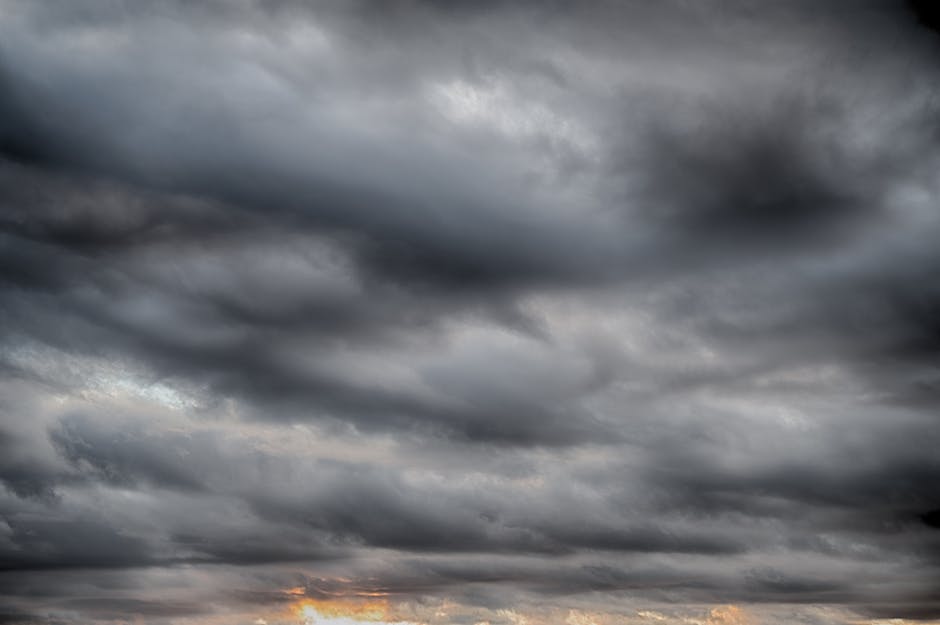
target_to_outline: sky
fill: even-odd
[[[940,18],[929,2],[890,0],[477,0],[158,0],[0,0],[0,625],[926,625],[940,622]]]

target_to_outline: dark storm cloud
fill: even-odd
[[[845,7],[798,1],[759,8],[744,2],[452,3],[107,3],[39,4],[9,0],[0,32],[0,452],[0,583],[8,622],[166,621],[215,615],[225,604],[279,606],[294,598],[385,592],[416,605],[445,597],[484,610],[576,605],[633,614],[645,604],[820,604],[879,618],[938,618],[934,581],[940,573],[938,396],[937,169],[935,20],[922,2],[867,2]]]
[[[281,251],[283,261],[271,257],[268,249],[285,225],[274,223],[275,232],[258,230],[258,220],[234,210],[221,220],[218,208],[198,201],[157,195],[129,196],[126,188],[50,178],[41,185],[35,176],[16,168],[7,171],[25,183],[9,201],[11,206],[4,250],[10,262],[6,264],[7,305],[2,313],[17,330],[40,340],[84,353],[112,349],[143,355],[164,375],[203,380],[219,391],[273,404],[317,404],[371,427],[414,423],[469,438],[555,444],[592,436],[588,423],[569,418],[565,410],[542,405],[538,397],[482,398],[474,405],[444,403],[366,387],[358,381],[338,379],[326,371],[301,371],[284,359],[277,342],[300,334],[329,348],[340,339],[361,342],[439,323],[438,317],[469,310],[519,325],[511,305],[475,296],[456,296],[452,302],[436,294],[367,282],[363,287],[334,251],[312,254],[308,247],[321,241],[289,234],[295,242]],[[151,268],[151,261],[169,253],[185,272],[195,263],[193,282],[220,277],[224,282],[201,285],[180,283],[175,275]],[[48,318],[47,302],[54,297],[59,302],[54,319]],[[201,327],[220,336],[209,343],[196,330]],[[190,336],[180,336],[172,330],[180,325],[194,328]],[[234,278],[229,272],[233,264],[245,264],[245,272]],[[50,187],[70,198],[65,203],[54,201]],[[134,300],[150,302],[153,314],[140,307]],[[113,307],[122,300],[128,308]]]
[[[823,237],[842,226],[863,222],[876,204],[879,190],[872,173],[884,168],[853,163],[851,155],[839,153],[840,145],[812,145],[826,142],[824,120],[827,115],[824,103],[812,105],[797,102],[772,104],[770,114],[748,109],[740,111],[722,109],[707,115],[708,123],[702,128],[680,131],[672,126],[654,132],[631,169],[650,172],[641,203],[651,220],[661,221],[665,229],[687,234],[691,246],[713,238],[720,244],[764,246],[796,243]]]
[[[134,614],[147,618],[189,616],[205,612],[198,605],[180,602],[166,601],[161,602],[130,599],[75,599],[62,602],[61,607],[67,610],[76,610],[93,619],[116,620],[127,614]]]
[[[0,466],[0,479],[7,488],[20,497],[54,497],[54,487],[58,477],[46,467],[34,462],[27,456],[19,451],[18,446],[19,442],[16,437],[6,432],[0,432],[0,447],[4,459]]]
[[[62,162],[69,168],[109,174],[150,187],[203,195],[264,212],[269,220],[298,220],[311,226],[349,232],[361,250],[363,266],[381,277],[398,278],[451,287],[566,279],[603,271],[602,254],[617,242],[598,238],[596,229],[572,219],[556,219],[499,192],[512,190],[483,164],[455,155],[446,161],[419,139],[401,147],[409,156],[402,159],[397,151],[365,144],[354,127],[348,141],[326,120],[304,118],[293,110],[294,119],[276,120],[272,130],[286,141],[274,146],[251,125],[235,131],[238,116],[269,113],[242,109],[252,103],[238,100],[248,94],[232,93],[234,104],[169,99],[158,111],[150,110],[134,92],[141,88],[151,92],[143,98],[156,100],[179,88],[172,66],[156,66],[149,82],[122,66],[113,75],[101,75],[90,67],[86,80],[112,82],[124,94],[104,107],[74,81],[60,93],[40,86],[19,98],[32,102],[29,121],[9,117],[8,150],[14,158],[22,151],[48,155],[49,165]],[[136,161],[133,153],[141,147],[124,139],[138,128],[155,133],[147,164]],[[291,124],[301,124],[312,135],[306,140],[326,148],[311,153],[288,134]],[[173,119],[172,142],[153,121],[152,115]],[[56,74],[69,69],[53,65],[29,68],[33,72]],[[570,241],[595,240],[589,253],[580,252]],[[26,76],[11,76],[7,81],[31,89]],[[468,183],[460,170],[473,169],[476,183]],[[48,134],[56,138],[47,145],[40,139]],[[60,110],[63,101],[73,104]]]
[[[80,568],[121,568],[153,564],[155,560],[146,542],[138,537],[126,535],[123,530],[89,510],[73,510],[67,513],[58,502],[44,506],[40,503],[7,498],[3,499],[4,527],[3,543],[0,547],[4,571],[14,571]]]
[[[940,14],[932,3],[924,0],[908,0],[907,4],[910,9],[916,16],[918,20],[922,25],[935,31],[940,30]]]
[[[661,553],[740,553],[746,546],[730,536],[678,524],[671,527],[652,527],[638,517],[630,521],[635,527],[623,527],[624,518],[610,510],[598,509],[598,514],[608,517],[574,528],[568,514],[547,520],[511,501],[511,485],[496,483],[488,494],[469,486],[444,488],[433,481],[418,485],[384,469],[334,461],[313,463],[276,457],[259,449],[245,448],[243,442],[225,440],[206,432],[199,435],[152,435],[139,423],[128,423],[116,437],[113,425],[78,417],[67,418],[50,433],[53,443],[72,467],[86,478],[125,487],[146,485],[189,493],[236,496],[250,506],[260,518],[314,529],[341,542],[420,552],[574,553],[581,549],[620,552]],[[528,505],[547,506],[551,498],[567,495],[550,491]],[[240,562],[251,556],[238,556],[239,547],[227,555]],[[194,546],[213,538],[193,537]],[[241,548],[254,554],[254,546],[246,544]]]

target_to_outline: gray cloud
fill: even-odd
[[[586,3],[286,2],[34,3],[6,0],[0,38],[0,622],[289,622],[295,602],[382,597],[397,621],[479,623],[566,622],[744,622],[730,602],[764,622],[848,623],[867,618],[940,619],[935,582],[940,571],[938,428],[937,215],[936,18],[924,3],[876,1],[845,7],[798,1],[758,8],[747,2]]]

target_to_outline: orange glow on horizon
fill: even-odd
[[[388,602],[383,600],[353,601],[335,599],[323,600],[316,600],[307,598],[297,602],[294,606],[294,612],[304,617],[319,616],[327,619],[344,618],[358,621],[375,622],[388,621],[389,615]]]
[[[305,597],[292,602],[289,609],[291,616],[305,625],[356,625],[361,624],[414,625],[395,618],[392,614],[385,593],[371,591],[369,592],[358,592],[354,595],[323,599]],[[304,590],[298,587],[285,590],[284,593],[291,596],[303,596]]]
[[[752,622],[749,615],[740,607],[736,605],[717,606],[711,610],[707,622],[708,624],[737,625],[746,625]]]

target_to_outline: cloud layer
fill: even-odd
[[[940,619],[940,422],[940,250],[937,19],[926,3],[864,1],[855,4],[707,2],[273,2],[43,3],[3,0],[0,42],[0,623],[303,623],[297,601],[382,600],[387,620],[435,623],[866,623],[873,619]]]

